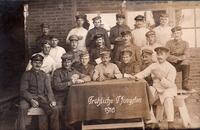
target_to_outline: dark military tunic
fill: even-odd
[[[118,68],[119,68],[122,74],[126,74],[124,73],[134,75],[140,71],[140,68],[138,64],[134,62],[130,61],[132,62],[125,64],[126,63],[122,63],[118,64]]]
[[[94,65],[89,63],[87,64],[89,65],[85,66],[81,63],[79,63],[79,64],[75,66],[75,69],[81,73],[89,76],[92,77],[94,70]]]
[[[104,40],[105,42],[105,46],[109,49],[110,49],[110,43],[107,31],[105,31],[107,30],[101,27],[97,27],[99,28],[95,27],[93,28],[92,29],[88,31],[88,33],[86,37],[86,47],[88,50],[90,54],[90,50],[96,47],[96,43],[94,37],[95,35],[99,34],[103,34]]]

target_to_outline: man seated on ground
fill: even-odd
[[[117,66],[117,65],[110,62],[111,59],[110,54],[110,50],[103,50],[101,53],[101,58],[102,62],[99,64],[95,66],[95,68],[93,76],[93,80],[96,81],[102,81],[111,79],[115,79],[118,78],[116,79],[122,78],[122,75]]]
[[[33,55],[33,56],[37,54],[39,54],[43,56],[44,58],[43,63],[41,67],[41,71],[42,70],[46,73],[50,75],[52,75],[56,67],[55,68],[56,64],[53,58],[49,55],[51,48],[50,41],[46,40],[47,41],[44,41],[40,44],[42,44],[42,52],[34,54]],[[27,71],[31,69],[32,67],[31,60],[30,60],[26,68]]]
[[[118,66],[120,70],[123,75],[124,78],[128,78],[132,77],[132,76],[140,71],[140,66],[136,63],[134,62],[136,61],[132,61],[132,51],[128,49],[124,49],[121,53],[122,58],[122,62],[119,64],[118,65]]]
[[[51,47],[51,49],[49,53],[49,54],[54,60],[56,64],[56,69],[61,67],[62,65],[62,61],[61,56],[65,53],[66,53],[65,49],[62,47],[58,46],[59,41],[58,38],[57,39],[54,35],[53,37],[52,35],[50,43]]]
[[[152,64],[145,69],[134,76],[135,80],[142,79],[150,75],[152,75],[151,76],[153,80],[153,86],[149,88],[154,96],[156,102],[158,100],[159,104],[164,106],[165,113],[167,118],[168,126],[169,129],[175,127],[173,126],[174,118],[174,106],[173,102],[174,98],[177,94],[177,88],[175,82],[176,74],[176,70],[174,66],[172,65],[167,61],[166,60],[169,55],[169,49],[165,47],[156,47],[155,50],[157,54],[157,58],[158,62]]]
[[[39,107],[43,109],[46,114],[50,116],[50,129],[53,130],[59,130],[58,110],[57,109],[56,103],[53,92],[52,91],[50,77],[43,71],[41,69],[43,62],[44,57],[39,54],[37,54],[31,57],[31,61],[30,63],[32,66],[31,70],[25,71],[21,79],[20,94],[22,98],[21,102],[20,103],[20,130],[29,130],[28,126],[31,124],[31,116],[27,115],[28,109],[32,107],[37,108],[35,107]],[[46,129],[47,130],[48,128],[48,120],[47,120],[42,119],[39,126],[42,130]],[[39,117],[42,118],[42,116]]]
[[[156,52],[154,50],[155,48],[160,46],[162,45],[158,44],[156,40],[158,39],[156,39],[156,35],[155,31],[151,31],[153,30],[149,31],[148,31],[145,36],[146,36],[147,42],[147,46],[146,44],[143,48],[142,46],[142,50],[145,49],[149,49],[153,51],[152,58],[152,60],[156,62],[157,61]]]
[[[66,53],[61,57],[62,59],[62,67],[60,68],[55,70],[53,77],[53,89],[57,103],[58,106],[61,123],[61,127],[63,128],[64,126],[64,118],[65,118],[63,106],[66,104],[69,88],[70,86],[71,88],[72,84],[83,83],[90,81],[92,81],[91,80],[90,76],[89,76],[82,74],[74,69],[72,66],[73,60],[73,55],[71,54],[66,54]]]
[[[190,69],[189,58],[189,43],[183,40],[182,41],[181,35],[182,37],[182,28],[179,26],[177,26],[171,29],[172,33],[172,37],[175,39],[169,41],[166,43],[166,47],[169,48],[170,52],[170,55],[167,60],[176,68],[177,72],[182,72],[182,88],[185,90],[192,91],[192,90],[191,86],[188,85]]]
[[[80,63],[75,66],[74,68],[81,73],[89,76],[92,77],[94,70],[94,65],[89,63],[90,59],[89,53],[87,51],[83,51],[80,55]]]
[[[114,50],[112,53],[112,61],[117,64],[120,62],[121,62],[121,57],[120,55],[122,51],[126,48],[129,48],[127,49],[132,50],[132,60],[136,63],[138,63],[138,65],[141,65],[140,49],[140,48],[135,45],[134,45],[132,36],[130,31],[125,31],[121,33],[123,41],[123,44],[119,44],[121,45],[117,48],[119,49]]]
[[[107,49],[105,45],[105,43],[104,39],[103,34],[98,34],[94,36],[94,40],[96,44],[95,47],[96,48],[91,48],[90,55],[90,62],[95,65],[99,64],[100,62],[101,64],[100,53],[102,50]]]

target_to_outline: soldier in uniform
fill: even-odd
[[[101,58],[102,62],[100,64],[96,65],[94,70],[93,79],[95,81],[102,81],[111,79],[115,79],[118,78],[116,79],[122,78],[122,75],[120,71],[119,70],[119,69],[116,64],[110,62],[111,59],[110,54],[110,50],[106,49],[102,51],[101,54]]]
[[[132,77],[132,76],[140,71],[140,68],[138,64],[136,63],[134,62],[136,61],[132,61],[132,51],[128,49],[124,49],[121,53],[122,59],[122,61],[119,65],[118,63],[118,67],[123,75],[124,78],[128,78]]]
[[[44,41],[40,44],[42,44],[42,52],[34,54],[33,55],[33,56],[37,54],[39,54],[43,56],[44,58],[43,63],[41,67],[41,71],[42,70],[46,73],[50,75],[52,75],[54,71],[56,68],[56,63],[53,58],[49,55],[51,48],[50,41],[46,40],[47,41]],[[26,68],[27,72],[29,69],[30,71],[32,67],[31,60],[30,60]]]
[[[139,47],[142,48],[145,44],[146,46],[147,42],[146,39],[145,34],[150,30],[146,28],[146,26],[145,17],[141,15],[139,15],[135,17],[136,24],[136,28],[132,31],[132,33],[134,40],[134,44]]]
[[[66,40],[67,44],[69,41],[69,37],[72,35],[77,35],[79,39],[79,43],[77,48],[80,50],[86,50],[86,47],[85,42],[86,36],[88,32],[83,26],[83,25],[85,21],[85,17],[87,17],[83,14],[80,14],[75,16],[76,17],[76,21],[77,25],[76,27],[70,30],[70,32],[69,32],[67,37]]]
[[[168,14],[164,13],[163,12],[160,16],[160,25],[153,29],[156,33],[157,42],[163,46],[165,46],[168,40],[169,41],[171,38],[171,28],[168,23],[169,22],[169,18]]]
[[[182,71],[182,88],[185,90],[192,90],[192,88],[188,85],[190,69],[189,58],[189,43],[183,40],[182,41],[181,35],[182,37],[182,28],[179,26],[177,26],[171,29],[172,33],[174,39],[167,42],[166,47],[169,48],[170,52],[170,56],[168,57],[168,61],[174,65],[177,71],[178,72]]]
[[[32,107],[39,107],[43,109],[47,116],[48,114],[50,118],[50,129],[53,130],[59,130],[58,109],[57,111],[56,103],[53,92],[52,91],[50,77],[45,72],[41,70],[41,65],[42,67],[44,57],[40,54],[36,54],[31,57],[31,62],[32,68],[24,73],[21,79],[20,94],[22,98],[21,102],[20,103],[20,130],[28,130],[27,126],[30,125],[31,120],[31,116],[27,116],[28,109]],[[39,122],[43,125],[40,125],[40,129],[44,130],[45,129],[47,130],[46,126],[48,126],[46,122]],[[41,120],[39,121],[43,121],[45,120]]]
[[[67,52],[67,54],[72,54],[73,56],[73,60],[74,58],[73,63],[74,61],[73,66],[79,63],[80,59],[81,50],[78,49],[79,39],[77,35],[72,35],[69,37],[70,43],[70,51]]]
[[[174,66],[172,65],[167,61],[166,60],[169,55],[169,49],[165,47],[156,47],[155,50],[157,54],[157,58],[158,62],[152,64],[145,69],[134,76],[135,80],[141,79],[151,75],[152,79],[153,79],[153,83],[152,87],[149,87],[151,91],[153,96],[154,96],[155,100],[159,102],[158,105],[162,105],[164,108],[165,114],[167,118],[168,126],[169,130],[170,129],[174,128],[174,106],[173,101],[175,96],[177,96],[177,87],[175,83],[176,74],[176,70]]]
[[[60,124],[62,129],[63,127],[64,129],[65,125],[64,120],[67,115],[67,112],[65,116],[65,114],[64,107],[66,103],[69,89],[72,85],[72,84],[88,82],[88,81],[92,81],[91,80],[90,76],[89,76],[82,74],[74,69],[72,66],[73,60],[73,56],[74,55],[65,53],[61,58],[62,58],[62,67],[58,69],[55,70],[53,77],[53,89],[57,103],[58,109],[59,109],[59,113],[61,121]]]
[[[138,64],[139,65],[141,65],[140,49],[140,48],[133,44],[132,39],[131,33],[130,31],[126,31],[121,33],[123,41],[123,44],[120,45],[117,50],[113,50],[112,55],[112,61],[117,64],[119,64],[121,61],[121,57],[120,55],[122,51],[126,48],[127,48],[132,51],[132,61]]]
[[[61,67],[62,66],[62,62],[61,57],[64,53],[66,53],[65,49],[62,47],[58,46],[59,41],[58,38],[57,38],[53,36],[51,38],[50,46],[51,44],[51,49],[49,53],[49,54],[54,60],[56,64],[56,69]]]
[[[130,29],[125,23],[125,15],[123,14],[116,14],[116,20],[117,22],[115,26],[110,29],[110,40],[111,44],[113,44],[115,49],[116,48],[118,47],[118,44],[122,43],[120,42],[122,38],[121,36],[121,32],[128,31],[130,31]]]
[[[155,48],[161,46],[161,45],[157,43],[156,36],[156,35],[155,31],[149,30],[151,31],[149,31],[145,34],[147,41],[147,45],[145,45],[142,49],[142,50],[145,49],[149,49],[153,51],[153,56],[152,57],[153,59],[152,60],[156,62],[157,60],[156,52],[154,50]]]
[[[92,29],[88,31],[88,33],[86,37],[86,42],[85,40],[86,44],[86,47],[89,53],[91,52],[91,49],[95,48],[96,41],[95,43],[94,39],[94,35],[95,36],[98,34],[103,34],[104,39],[105,43],[105,45],[109,50],[110,48],[110,43],[107,31],[105,30],[107,29],[102,28],[101,25],[101,17],[99,16],[95,17],[91,20],[93,20],[94,28],[92,28]]]
[[[94,65],[90,63],[89,64],[90,58],[89,53],[87,51],[83,51],[80,55],[80,63],[79,64],[75,66],[75,69],[81,73],[89,76],[92,77],[94,70]]]
[[[43,23],[40,25],[41,29],[42,35],[36,38],[36,53],[41,51],[42,43],[47,40],[50,40],[52,36],[48,33],[50,32],[50,27],[47,23]]]
[[[91,63],[95,65],[100,63],[101,62],[100,57],[100,52],[105,49],[107,49],[105,45],[105,41],[103,35],[104,34],[98,34],[94,36],[95,46],[95,48],[92,48],[90,54],[90,59]]]

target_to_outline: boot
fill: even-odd
[[[168,130],[175,130],[174,122],[168,122]]]
[[[193,88],[189,87],[188,83],[189,79],[190,67],[190,65],[182,65],[182,87],[184,90],[191,91],[192,89]]]

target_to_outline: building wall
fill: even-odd
[[[121,8],[122,0],[98,0],[98,4],[96,0],[40,0],[36,1],[30,0],[28,4],[29,4],[29,15],[27,19],[27,29],[26,34],[27,42],[29,49],[30,50],[34,50],[35,42],[36,37],[40,35],[40,24],[44,22],[48,22],[51,27],[51,34],[52,34],[59,38],[61,47],[65,44],[65,39],[70,29],[74,27],[75,25],[75,21],[74,17],[78,12],[82,12],[86,13],[91,12],[97,12],[95,13],[102,12],[119,12]],[[185,8],[188,7],[193,7],[200,6],[200,2],[171,2],[163,1],[161,2],[149,1],[144,4],[144,2],[138,1],[127,1],[127,9],[130,10],[134,10],[157,9],[172,9],[175,7]],[[192,86],[196,86],[200,85],[200,55],[199,53],[200,49],[191,49],[191,78],[190,83]],[[31,51],[28,52],[32,53]]]

